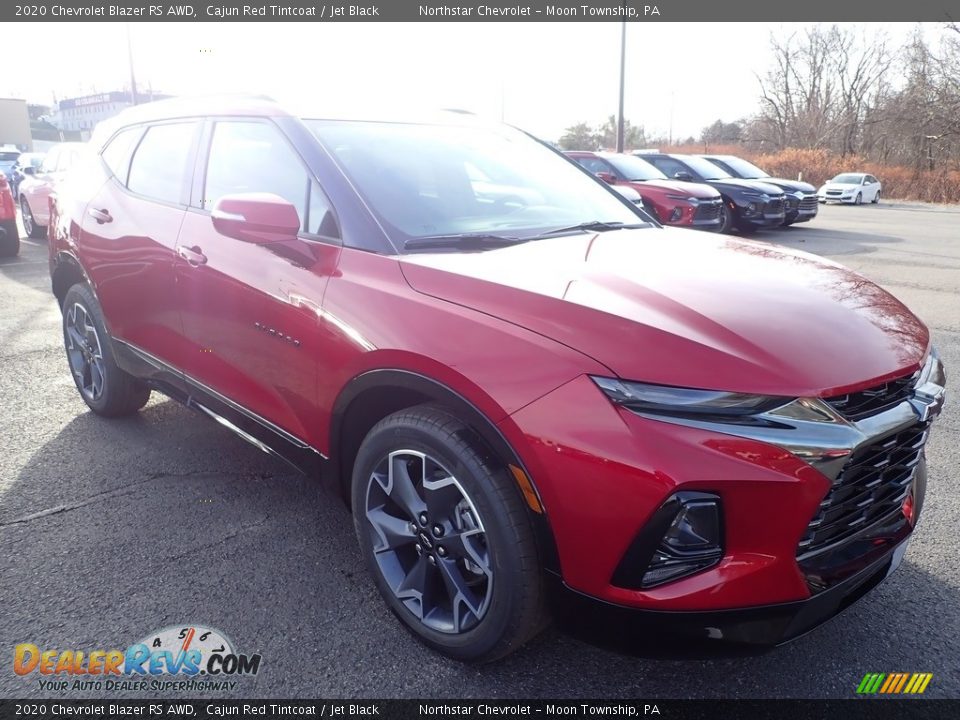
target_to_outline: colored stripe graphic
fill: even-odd
[[[859,694],[923,694],[933,677],[932,673],[866,673],[855,691]]]

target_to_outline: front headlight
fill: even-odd
[[[683,195],[668,194],[667,197],[672,200],[688,202],[696,206],[699,204],[699,200],[694,197]]]
[[[752,416],[769,411],[789,403],[794,398],[676,387],[624,381],[612,378],[591,376],[593,380],[612,402],[639,413],[703,419],[718,419],[728,422],[741,422]]]

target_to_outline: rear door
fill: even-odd
[[[185,334],[190,348],[184,368],[188,380],[232,403],[233,408],[313,446],[324,444],[314,436],[323,425],[316,408],[318,360],[325,351],[319,342],[323,294],[340,253],[339,226],[326,195],[284,133],[268,118],[225,118],[208,122],[192,201],[179,236],[177,267],[178,293]],[[212,224],[211,211],[222,196],[257,192],[273,193],[293,203],[301,220],[300,238],[257,245],[220,235]]]
[[[83,216],[81,237],[83,262],[94,283],[112,336],[144,356],[178,368],[184,360],[182,330],[176,303],[174,264],[176,241],[184,216],[189,190],[188,170],[195,155],[201,123],[194,119],[120,130],[107,144],[100,158],[101,169],[108,177],[102,188],[90,201]]]

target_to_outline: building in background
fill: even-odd
[[[84,140],[89,139],[91,133],[98,123],[114,116],[124,109],[134,104],[132,94],[127,91],[114,91],[60,100],[49,118],[49,122],[59,130],[66,132],[79,132]],[[138,103],[143,103],[168,98],[169,96],[151,92],[137,94]]]
[[[33,149],[31,135],[31,128],[30,117],[26,101],[21,99],[7,98],[0,98],[0,146],[9,145],[15,146],[22,151],[29,151]]]

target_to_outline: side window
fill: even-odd
[[[307,173],[300,159],[276,127],[264,122],[236,121],[222,121],[215,125],[209,153],[202,204],[203,209],[210,210],[221,197],[229,194],[262,192],[276,194],[294,205],[303,224],[307,219],[308,196],[311,192]]]
[[[307,216],[304,221],[304,228],[307,233],[332,238],[339,238],[340,234],[338,226],[330,205],[325,195],[316,182],[312,181],[310,185],[310,196]]]
[[[127,187],[132,191],[157,200],[179,204],[181,200],[187,161],[189,156],[195,128],[195,122],[182,122],[152,126],[148,129],[137,147],[130,166]]]
[[[644,157],[663,172],[668,178],[672,178],[679,172],[687,172],[686,168],[679,162],[671,158],[656,156]]]
[[[867,182],[871,184],[876,183],[879,181],[873,176],[868,174],[867,178]]]
[[[585,157],[581,156],[574,158],[576,162],[582,166],[591,173],[595,174],[599,172],[613,172],[612,170],[604,160],[594,157]]]
[[[141,132],[141,128],[128,128],[115,135],[101,152],[101,157],[111,172],[121,184],[126,185],[130,162],[130,155]]]

